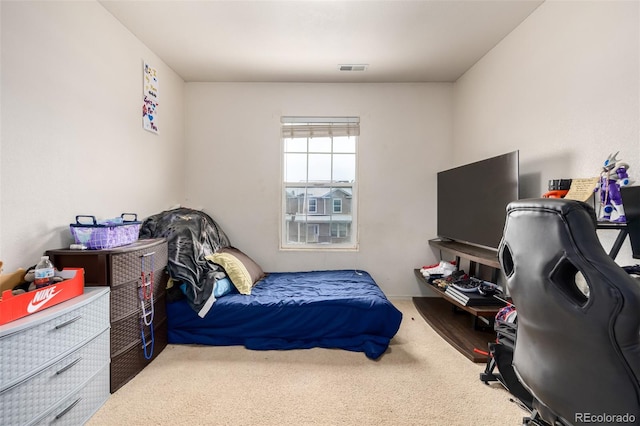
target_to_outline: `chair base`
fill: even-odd
[[[556,419],[552,425],[541,418],[539,412],[535,409],[531,411],[531,417],[524,417],[523,420],[522,426],[572,426],[571,424],[567,423],[561,421]]]
[[[540,417],[538,411],[534,409],[531,413],[531,417],[524,417],[523,420],[522,426],[551,426],[550,424],[545,421],[541,418]]]

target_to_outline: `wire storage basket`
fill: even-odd
[[[108,249],[125,245],[130,244],[138,240],[141,222],[137,220],[137,214],[133,213],[122,213],[119,218],[98,222],[94,216],[90,215],[76,215],[76,224],[70,224],[71,233],[75,240],[76,244],[80,244],[92,250],[97,250]]]

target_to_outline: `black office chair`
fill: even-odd
[[[503,238],[499,250],[499,259],[506,277],[506,285],[518,312],[518,330],[512,365],[521,383],[534,396],[532,416],[525,418],[523,424],[579,425],[608,424],[640,424],[640,282],[630,276],[607,255],[596,236],[596,212],[588,204],[570,200],[545,198],[514,201],[509,204]],[[579,286],[581,274],[589,289]]]

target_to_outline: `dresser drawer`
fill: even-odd
[[[146,247],[135,250],[112,253],[111,260],[111,279],[110,284],[112,287],[140,279],[142,272],[146,272],[162,270],[166,267],[168,260],[168,245],[164,242]]]
[[[141,303],[140,294],[142,281],[140,271],[138,271],[138,278],[132,281],[117,285],[111,286],[111,323],[116,322],[125,317],[137,312],[141,312]],[[168,278],[163,265],[162,269],[154,271],[153,278],[153,287],[154,299],[158,300],[165,295]]]
[[[141,340],[141,330],[142,312],[137,312],[112,323],[111,330],[111,354],[114,358],[122,351],[127,349],[135,342],[139,343]],[[153,311],[152,312],[150,302],[144,306],[147,313],[147,322],[150,322],[151,318],[150,314],[153,312],[153,322],[154,326],[163,322],[166,318],[166,301],[164,295],[159,299],[155,300]],[[144,324],[144,332],[148,333],[148,326]],[[159,336],[153,335],[157,338]]]
[[[109,367],[105,366],[88,382],[81,389],[62,401],[39,420],[31,423],[27,426],[38,425],[77,426],[86,423],[89,419],[104,403],[110,397],[109,388]]]
[[[129,245],[105,250],[74,250],[65,248],[61,249],[49,250],[46,253],[58,269],[65,268],[83,268],[85,272],[85,284],[91,286],[107,286],[139,279],[141,274],[141,256],[155,252],[153,262],[156,268],[160,269],[166,266],[168,258],[168,247],[165,239],[143,239]]]
[[[32,377],[0,393],[0,425],[22,425],[37,417],[56,404],[69,393],[77,389],[90,379],[98,372],[108,365],[110,360],[109,353],[109,331],[105,330],[98,336],[76,351]]]
[[[0,333],[0,345],[2,356],[2,368],[0,368],[0,391],[12,386],[30,376],[47,367],[81,346],[105,330],[109,327],[109,291],[105,291],[91,303],[67,305],[74,302],[74,299],[48,309],[31,318],[27,317],[17,323],[21,326],[13,328],[3,327],[0,330],[7,333]],[[79,305],[71,309],[65,309],[65,307]]]
[[[111,365],[111,392],[114,392],[134,377],[152,361],[167,346],[167,324],[166,320],[155,324],[153,339],[152,341],[151,336],[150,329],[147,329],[145,335],[146,349],[143,345],[141,339],[127,349],[116,356],[112,356]],[[145,354],[145,348],[147,354],[153,353],[150,359],[146,359]]]

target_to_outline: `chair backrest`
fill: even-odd
[[[518,312],[518,328],[513,363],[514,370],[523,384],[535,398],[534,404],[543,419],[552,424],[557,421],[567,424],[593,424],[593,415],[626,416],[595,423],[617,423],[640,424],[640,282],[630,276],[607,255],[596,236],[596,212],[587,204],[571,200],[542,198],[516,201],[509,204],[503,237],[499,250],[500,262],[506,277],[506,285]],[[580,276],[584,277],[588,290],[580,286]]]

